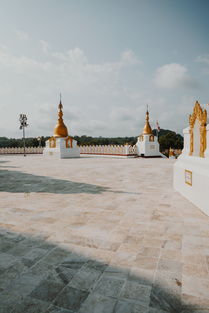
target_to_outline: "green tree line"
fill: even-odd
[[[7,147],[23,147],[23,140],[20,138],[17,139],[15,138],[0,137],[0,148]],[[25,139],[26,145],[26,147],[38,147],[39,145],[44,146],[45,146],[45,141],[49,139],[49,137],[41,137],[41,142],[39,143],[38,139],[34,137],[30,137]]]
[[[74,136],[74,139],[77,140],[79,146],[80,145],[123,145],[127,143],[133,145],[137,142],[137,137],[93,137],[84,135],[82,136]],[[183,137],[179,134],[175,133],[174,131],[161,129],[158,134],[160,146],[160,150],[163,151],[170,148],[177,149],[183,149]],[[21,139],[10,138],[4,137],[0,137],[0,147],[23,147],[23,140]],[[38,139],[34,137],[26,138],[26,147],[32,147],[45,146],[45,141],[50,138],[42,136],[39,144]],[[157,131],[153,129],[153,134],[156,135]]]
[[[160,147],[160,151],[165,151],[165,150],[170,148],[177,149],[183,149],[183,137],[179,134],[175,133],[174,131],[161,129],[158,135]],[[155,135],[157,134],[157,130],[152,131]]]

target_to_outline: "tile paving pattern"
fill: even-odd
[[[132,159],[86,158],[67,160],[46,159],[41,156],[27,156],[24,160],[22,156],[0,157],[0,313],[176,313],[209,313],[209,218],[189,202],[172,189],[172,167],[173,161],[157,159]]]

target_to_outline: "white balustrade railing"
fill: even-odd
[[[80,146],[80,153],[82,154],[86,154],[105,155],[122,155],[120,156],[136,155],[137,153],[137,151],[136,146],[126,145],[91,145],[93,146],[88,145],[85,146]]]
[[[128,145],[88,145],[84,146],[80,146],[80,153],[83,154],[105,155],[114,155],[129,156],[133,155],[133,156],[137,154],[137,150],[135,144],[134,146]],[[0,148],[0,154],[24,154],[24,148],[22,147],[16,147],[10,148],[6,147],[4,148]],[[41,154],[43,153],[44,147],[26,147],[26,154]]]
[[[22,147],[16,147],[10,148],[6,147],[4,148],[0,148],[0,154],[24,154],[24,148]],[[26,147],[26,154],[42,154],[43,152],[44,147]]]

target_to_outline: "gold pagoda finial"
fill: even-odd
[[[145,125],[143,130],[143,134],[152,134],[152,130],[150,125],[149,122],[149,115],[148,106],[147,104],[146,119]]]
[[[56,125],[54,129],[54,137],[66,137],[68,136],[68,132],[67,128],[64,123],[63,120],[63,113],[62,111],[63,107],[61,99],[61,92],[60,94],[60,102],[58,106],[59,111],[58,114],[58,120]]]

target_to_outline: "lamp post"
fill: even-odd
[[[23,131],[23,138],[24,152],[24,156],[26,156],[26,152],[25,141],[25,127],[29,126],[28,125],[27,122],[27,118],[26,114],[20,114],[19,120],[20,124],[20,129],[24,130]]]
[[[39,143],[39,149],[41,147],[41,143],[42,137],[38,136],[40,137],[37,137],[37,139]]]

